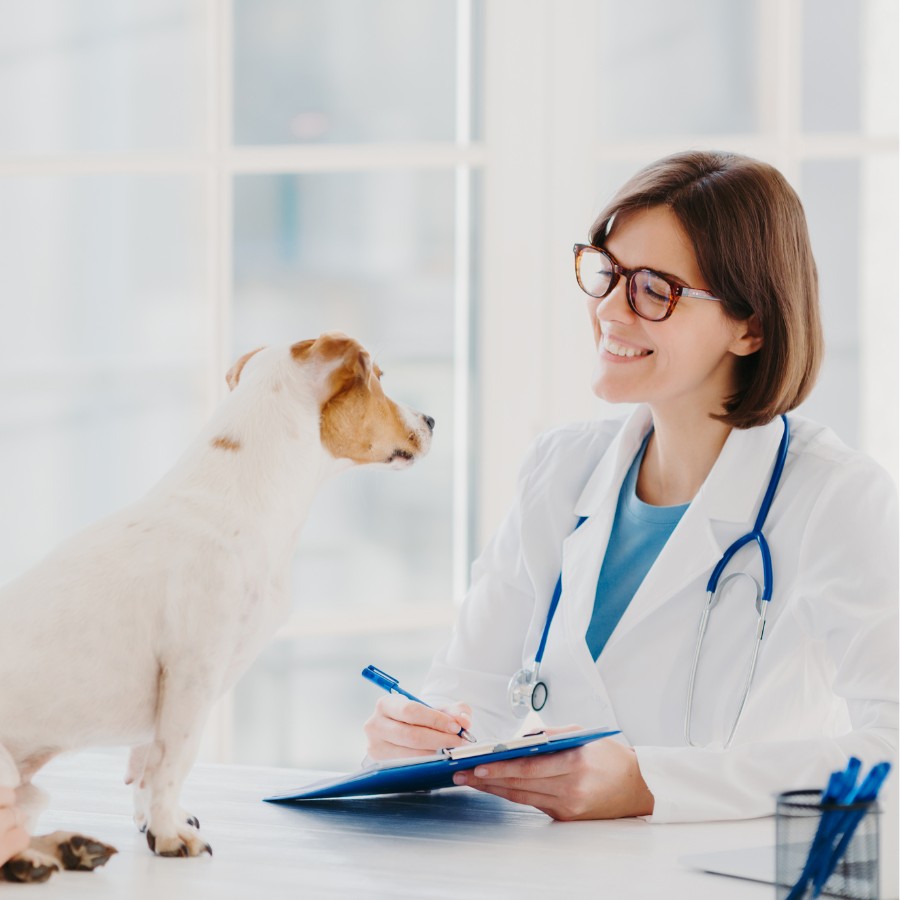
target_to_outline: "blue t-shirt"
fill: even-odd
[[[639,469],[647,443],[645,439],[627,474],[620,491],[610,537],[597,584],[593,611],[586,635],[586,641],[594,659],[599,656],[628,605],[685,511],[689,504],[666,507],[657,507],[645,503],[636,496],[636,485]]]

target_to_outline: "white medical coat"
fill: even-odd
[[[731,747],[722,748],[736,714],[755,639],[757,615],[747,579],[734,580],[711,615],[698,670],[692,725],[693,748],[685,744],[683,723],[689,675],[709,574],[729,544],[752,528],[774,464],[783,429],[781,419],[747,430],[733,429],[711,472],[640,586],[595,663],[585,642],[599,573],[623,480],[651,424],[649,409],[640,406],[628,419],[580,424],[551,431],[535,441],[522,468],[514,504],[488,547],[472,567],[472,583],[451,639],[432,665],[423,692],[435,702],[464,701],[473,707],[473,734],[507,736],[518,728],[506,695],[510,675],[533,661],[557,578],[562,572],[562,595],[550,632],[541,671],[550,693],[541,717],[546,724],[616,727],[636,750],[642,774],[655,799],[653,822],[729,819],[771,814],[778,791],[818,786],[853,753],[867,763],[896,758],[898,742],[898,518],[896,486],[873,460],[846,447],[831,431],[798,415],[790,415],[791,441],[782,479],[763,529],[772,552],[774,591],[753,685]],[[749,572],[762,584],[761,556],[754,542],[741,549],[724,573]]]

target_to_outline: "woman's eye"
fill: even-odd
[[[647,278],[642,281],[642,291],[647,298],[656,302],[663,303],[668,303],[670,295],[670,290],[667,283],[657,278]]]

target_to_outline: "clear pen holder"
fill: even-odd
[[[867,900],[879,900],[879,808],[875,802],[851,804],[822,804],[820,790],[798,790],[778,794],[776,813],[776,900],[785,900],[803,873],[824,816],[825,826],[861,816],[848,844],[822,887],[821,896]],[[823,860],[828,859],[837,842],[835,838],[824,842],[820,839],[816,866],[812,873],[814,878]],[[813,897],[813,881],[809,881],[806,890],[793,897]]]

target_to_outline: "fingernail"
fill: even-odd
[[[475,776],[480,777],[486,777],[488,774],[488,768],[484,766],[477,766],[474,771]]]
[[[455,774],[453,777],[453,784],[460,786],[464,786],[466,783],[466,776],[462,774]]]

